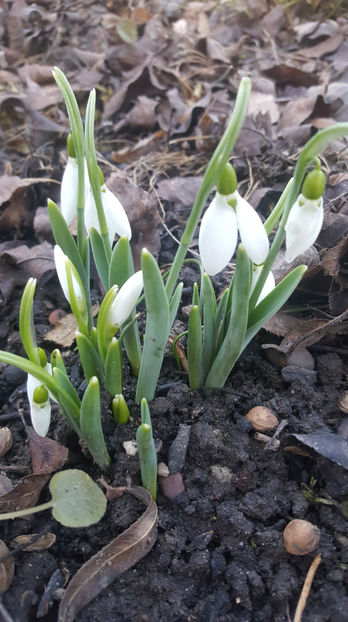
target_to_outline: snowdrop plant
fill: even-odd
[[[206,170],[168,275],[164,278],[154,257],[144,248],[141,254],[141,269],[135,272],[130,243],[132,232],[127,215],[118,198],[108,189],[98,165],[94,139],[95,91],[90,92],[84,127],[74,94],[64,74],[56,67],[54,76],[63,94],[71,126],[68,141],[68,161],[62,180],[60,209],[53,201],[48,200],[48,211],[56,245],[54,253],[56,270],[63,291],[77,321],[76,344],[86,380],[84,393],[80,396],[69,378],[61,352],[53,350],[49,364],[36,342],[32,309],[36,283],[34,279],[29,280],[23,294],[20,313],[20,333],[27,358],[0,351],[0,360],[23,369],[28,375],[28,394],[33,425],[39,434],[46,434],[50,424],[50,400],[55,400],[66,418],[102,469],[108,469],[110,460],[104,441],[101,419],[100,390],[105,389],[110,393],[115,421],[125,423],[130,416],[123,394],[122,361],[123,345],[137,381],[135,400],[142,408],[142,423],[139,429],[140,456],[143,478],[155,496],[155,461],[152,431],[148,403],[153,399],[163,360],[165,346],[181,300],[182,284],[178,282],[179,274],[210,193],[216,187],[216,194],[203,216],[199,239],[199,244],[203,267],[200,291],[195,286],[188,330],[188,353],[191,387],[209,389],[222,386],[242,351],[265,322],[280,309],[301,279],[306,267],[298,266],[275,286],[271,268],[286,236],[288,259],[296,256],[314,242],[321,225],[323,183],[317,156],[331,140],[348,134],[348,124],[339,124],[321,131],[308,142],[298,159],[294,176],[265,224],[238,191],[235,173],[228,163],[246,114],[251,84],[247,77],[241,81],[232,116]],[[229,286],[217,301],[210,277],[221,271],[232,258],[240,236],[241,242],[237,248],[236,268]],[[94,323],[90,290],[90,248],[105,295]],[[136,309],[142,290],[145,310],[145,332],[140,339]],[[299,234],[301,217],[306,218],[308,235]],[[76,239],[71,233],[69,227],[75,217],[77,221]],[[313,161],[316,168],[304,179],[308,168]],[[276,227],[276,232],[270,245],[269,236]]]

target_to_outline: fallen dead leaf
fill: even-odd
[[[12,582],[14,575],[14,561],[12,556],[7,557],[7,558],[0,562],[0,594],[2,594],[8,589]],[[9,551],[5,543],[0,539],[0,558],[8,554]]]
[[[307,434],[292,434],[290,438],[294,438],[307,448],[326,458],[347,470],[348,470],[348,442],[342,437],[333,433],[325,431],[316,432]]]
[[[8,452],[12,445],[12,435],[11,430],[7,427],[1,427],[0,430],[0,457],[2,457]]]
[[[12,490],[4,494],[0,498],[0,511],[4,513],[20,510],[35,506],[41,492],[49,479],[49,474],[33,474],[22,478]]]
[[[53,329],[49,330],[43,337],[44,341],[52,343],[61,348],[70,348],[75,340],[75,334],[78,329],[76,318],[72,313],[69,313],[64,315],[61,319],[56,321]],[[100,307],[99,303],[92,306],[92,314],[94,318],[98,313]]]
[[[56,535],[52,533],[47,533],[37,538],[38,534],[30,534],[20,535],[16,537],[11,541],[11,545],[15,548],[20,547],[25,549],[25,551],[38,551],[50,549],[56,541]],[[29,542],[28,546],[25,545]],[[31,541],[34,540],[34,542]]]
[[[45,474],[57,471],[64,465],[68,457],[68,449],[55,441],[47,437],[40,437],[31,426],[26,426],[26,432],[29,444],[29,449],[32,465],[33,474]]]
[[[133,566],[151,550],[156,540],[157,510],[156,504],[146,490],[140,487],[122,488],[114,489],[108,486],[107,491],[107,497],[112,496],[112,490],[133,495],[145,504],[147,508],[143,515],[123,533],[102,549],[82,566],[74,576],[67,587],[59,607],[58,622],[73,622],[78,612],[96,597],[99,593],[113,582],[115,578]]]

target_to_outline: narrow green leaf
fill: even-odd
[[[104,365],[105,371],[105,386],[111,396],[122,393],[122,356],[120,342],[114,337],[109,343]]]
[[[60,389],[60,394],[62,391],[68,395],[69,395],[76,405],[78,409],[80,409],[81,403],[80,398],[79,398],[75,389],[69,379],[66,373],[64,373],[60,368],[56,367],[52,371],[52,375],[58,384]],[[78,412],[75,410],[75,415]]]
[[[101,359],[92,342],[87,336],[80,332],[76,332],[76,341],[80,358],[86,380],[89,381],[92,376],[97,376],[102,384],[104,376],[103,369],[103,365]]]
[[[87,282],[85,269],[77,247],[61,212],[56,204],[49,199],[47,203],[50,222],[56,244],[60,246],[65,255],[67,255],[75,267],[79,274],[87,295],[89,291],[89,286],[86,291]]]
[[[239,356],[244,341],[248,320],[248,304],[250,288],[250,261],[246,252],[242,245],[240,245],[237,254],[236,266],[232,296],[232,305],[229,325],[223,342],[218,352],[209,372],[204,386],[209,389],[223,387],[227,378]]]
[[[89,235],[93,254],[94,260],[97,270],[99,276],[101,280],[103,286],[106,291],[108,290],[108,260],[105,251],[103,240],[101,236],[96,229],[92,228],[89,231]]]
[[[129,241],[126,236],[122,236],[117,242],[113,249],[109,267],[109,288],[113,285],[118,285],[119,289],[128,279],[128,278],[134,274],[134,264]]]
[[[157,456],[153,437],[150,412],[148,406],[147,401],[144,397],[141,402],[141,416],[142,424],[138,427],[136,435],[141,474],[142,485],[149,491],[153,499],[156,500],[157,494]]]
[[[215,327],[216,302],[215,293],[211,280],[207,274],[203,274],[201,289],[201,296],[203,303],[203,333],[202,356],[202,377],[204,380],[211,366],[215,349],[216,338]]]
[[[103,300],[98,314],[97,325],[97,332],[98,348],[102,361],[104,362],[106,355],[108,345],[114,335],[109,333],[110,325],[108,319],[108,315],[112,304],[118,291],[116,286],[112,286],[108,292],[105,295]]]
[[[103,471],[107,471],[110,466],[110,458],[106,448],[102,427],[101,420],[100,398],[99,383],[97,377],[92,377],[89,382],[82,399],[80,420],[81,436],[85,442],[89,451],[98,465]]]
[[[279,310],[285,303],[296,288],[307,269],[307,267],[303,265],[297,267],[288,274],[253,310],[249,315],[248,326],[243,345],[242,352],[248,344],[266,322],[278,312]]]
[[[154,258],[146,249],[143,249],[141,259],[144,283],[144,289],[147,315],[146,317],[145,340],[136,392],[136,401],[139,403],[144,397],[149,401],[153,398],[164,355],[164,350],[167,342],[169,331],[169,305],[161,274]]]
[[[216,311],[215,318],[215,350],[214,354],[219,351],[225,335],[225,331],[224,330],[226,313],[229,296],[229,289],[225,289],[221,297]]]
[[[195,390],[201,388],[202,384],[202,338],[201,317],[198,305],[194,305],[190,312],[188,324],[188,338],[187,353],[189,372],[189,379],[190,389]]]
[[[179,306],[181,299],[183,287],[183,283],[179,283],[169,303],[169,329],[170,331],[176,318]]]

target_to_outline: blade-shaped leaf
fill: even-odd
[[[98,378],[92,377],[89,382],[82,399],[80,421],[81,435],[86,444],[89,451],[101,469],[107,471],[110,466],[110,458],[106,448],[101,421],[100,392]]]

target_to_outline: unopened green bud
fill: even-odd
[[[33,393],[33,401],[37,404],[41,405],[45,405],[48,399],[49,395],[47,388],[43,385],[39,385],[41,386],[36,387]]]
[[[47,362],[47,357],[45,351],[40,347],[38,347],[37,349],[38,355],[39,353],[40,364],[43,369],[46,366]]]
[[[112,410],[115,423],[121,424],[125,424],[128,422],[130,414],[129,409],[125,400],[122,394],[116,394],[112,402]]]
[[[237,179],[235,171],[233,167],[230,163],[227,163],[224,168],[222,173],[217,183],[217,189],[219,193],[223,195],[227,195],[231,194],[235,192],[237,188]]]
[[[326,180],[325,175],[321,169],[316,168],[306,175],[302,188],[302,193],[305,198],[309,200],[315,200],[320,198],[323,194],[325,188]]]
[[[72,158],[76,158],[72,135],[70,132],[67,139],[67,150],[68,156]]]

